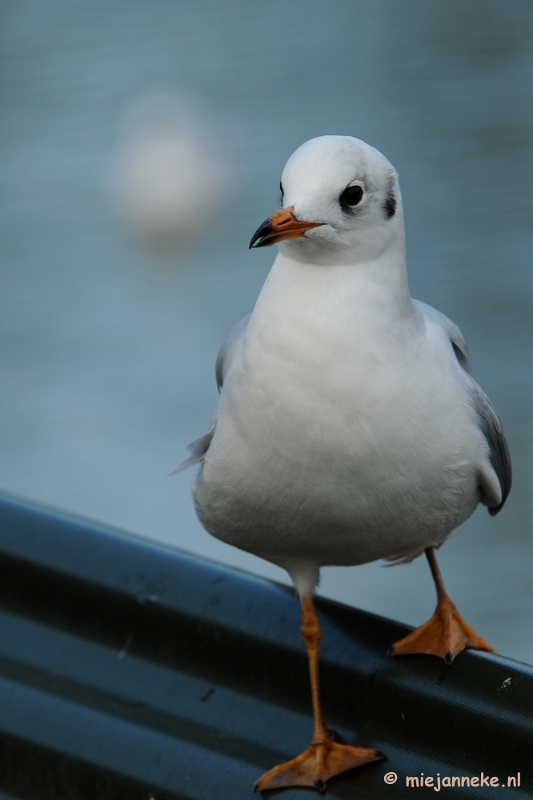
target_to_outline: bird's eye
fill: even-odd
[[[282,182],[280,180],[280,182],[279,186],[281,195],[280,196],[280,201],[282,205],[283,203],[284,191]]]
[[[339,200],[342,208],[352,208],[359,204],[363,196],[363,190],[361,186],[357,185],[349,186],[341,193]]]

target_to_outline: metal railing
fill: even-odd
[[[299,633],[299,607],[290,589],[163,547],[4,497],[0,502],[0,799],[55,800],[234,800],[251,797],[253,782],[264,770],[301,752],[308,744],[312,727],[306,657]],[[432,798],[437,788],[453,797],[533,797],[533,669],[498,656],[463,652],[451,668],[433,657],[386,658],[389,645],[406,633],[403,625],[320,598],[316,605],[322,623],[321,674],[326,718],[342,740],[383,750],[388,759],[329,781],[325,798]],[[296,789],[273,793],[289,800],[313,795]]]

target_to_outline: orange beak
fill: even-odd
[[[249,248],[266,246],[274,244],[285,239],[294,238],[301,236],[308,230],[323,224],[324,223],[308,222],[296,219],[293,214],[294,206],[290,207],[284,208],[272,214],[257,230],[250,241]]]

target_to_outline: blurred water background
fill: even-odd
[[[78,513],[160,541],[287,582],[283,571],[212,539],[197,522],[189,495],[190,473],[167,477],[186,454],[185,445],[205,431],[218,401],[212,367],[225,332],[252,307],[275,255],[274,248],[248,252],[250,235],[278,205],[278,177],[287,158],[305,139],[328,133],[357,135],[383,151],[399,171],[406,215],[411,293],[441,309],[459,324],[468,338],[476,378],[490,395],[504,422],[514,462],[515,484],[506,508],[494,520],[481,508],[439,552],[448,591],[468,621],[502,653],[533,663],[532,451],[533,447],[532,174],[533,5],[525,0],[436,0],[354,0],[273,2],[160,0],[107,3],[84,0],[17,0],[0,8],[1,262],[0,266],[1,412],[0,488],[20,496]],[[379,564],[323,570],[322,594],[419,625],[434,609],[434,592],[426,562],[422,558],[411,565],[384,570]]]

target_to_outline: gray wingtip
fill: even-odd
[[[187,448],[191,454],[189,458],[188,458],[176,467],[170,474],[171,475],[177,474],[198,463],[204,459],[214,435],[215,429],[215,423],[213,422],[208,431],[203,435],[191,443]]]
[[[489,507],[488,510],[491,516],[497,515],[502,509],[506,502],[512,487],[512,463],[507,443],[500,422],[500,430],[496,445],[491,446],[491,463],[499,479],[502,493],[501,501],[497,506]]]
[[[169,473],[169,477],[177,474],[200,462],[204,456],[203,455],[199,456],[192,456],[184,461],[176,467],[173,471]]]

